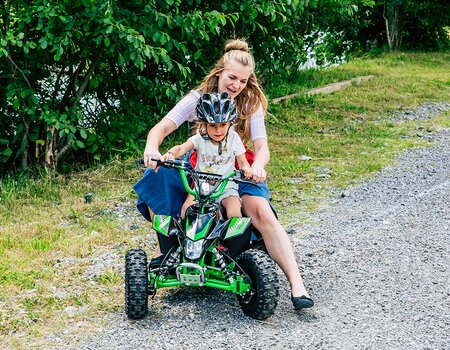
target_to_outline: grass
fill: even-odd
[[[130,187],[143,175],[132,162],[117,160],[96,168],[65,176],[49,177],[41,173],[33,180],[26,176],[4,177],[0,183],[0,342],[3,348],[24,349],[58,347],[60,341],[68,342],[81,333],[96,333],[101,327],[97,320],[108,314],[123,312],[123,271],[118,266],[102,263],[107,258],[121,258],[129,247],[153,244],[147,237],[149,228],[143,219],[137,218],[132,208],[136,196]],[[274,202],[278,208],[283,224],[298,223],[302,218],[302,212],[314,210],[327,204],[331,196],[348,187],[371,176],[382,167],[392,163],[398,153],[407,148],[430,145],[427,141],[416,135],[423,129],[433,131],[450,127],[448,111],[428,121],[396,122],[392,120],[392,113],[410,109],[423,103],[450,101],[450,53],[412,54],[393,53],[376,58],[358,59],[341,66],[320,71],[300,72],[296,79],[286,83],[278,82],[267,88],[267,94],[272,98],[318,86],[362,75],[372,74],[376,77],[370,81],[330,95],[303,96],[271,107],[267,122],[272,159],[267,169]],[[94,193],[94,201],[87,205],[83,199],[86,192]],[[320,180],[317,176],[327,172],[331,177]],[[302,155],[312,157],[308,162],[299,160]],[[95,275],[91,275],[92,266],[100,266]]]
[[[417,130],[421,128],[436,130],[450,127],[448,113],[437,117],[433,121],[404,123],[392,121],[392,115],[424,103],[449,101],[450,73],[450,54],[410,54],[394,53],[371,59],[359,59],[344,65],[323,71],[320,81],[324,83],[331,83],[342,72],[342,77],[349,78],[361,75],[373,74],[375,78],[361,85],[355,85],[330,95],[322,95],[306,96],[307,86],[302,85],[304,80],[300,73],[297,81],[291,83],[306,94],[279,105],[271,105],[270,114],[267,121],[269,126],[272,157],[268,170],[274,202],[283,211],[288,211],[287,207],[293,203],[300,204],[304,210],[313,210],[323,205],[329,195],[364,179],[393,161],[398,152],[411,147],[426,146],[427,142],[417,136]],[[316,177],[325,172],[332,176],[326,179],[320,179]],[[311,157],[311,161],[299,161],[302,155]],[[318,71],[303,73],[309,75],[321,75]],[[292,219],[292,214],[285,218],[285,225]],[[293,93],[281,86],[286,93]]]

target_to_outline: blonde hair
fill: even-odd
[[[247,43],[242,39],[234,39],[226,42],[225,47],[225,51],[223,55],[218,61],[214,67],[197,88],[198,91],[205,93],[217,92],[219,79],[218,75],[228,66],[232,63],[236,62],[250,68],[251,73],[245,87],[234,99],[238,113],[238,118],[235,129],[242,139],[245,145],[250,138],[250,117],[262,106],[265,115],[267,109],[268,101],[258,83],[256,76],[254,72],[255,66],[254,58],[250,51]]]
[[[196,121],[192,129],[192,135],[194,135],[197,133],[198,133],[203,136],[207,134],[207,123],[203,121]]]

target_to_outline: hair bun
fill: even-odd
[[[235,40],[230,40],[226,42],[225,47],[225,53],[233,50],[237,50],[247,52],[249,52],[249,48],[248,43],[241,39],[233,39]]]

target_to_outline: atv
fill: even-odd
[[[177,286],[208,287],[232,292],[236,295],[241,308],[246,315],[259,320],[264,320],[274,313],[279,296],[277,272],[273,261],[267,253],[261,236],[252,225],[250,217],[238,217],[227,218],[220,205],[215,201],[224,191],[228,181],[256,184],[242,178],[243,174],[239,169],[223,175],[193,171],[190,163],[179,160],[169,160],[163,161],[152,159],[159,166],[178,170],[186,191],[195,197],[195,203],[187,209],[184,219],[177,219],[171,216],[154,214],[153,227],[157,234],[162,256],[148,264],[146,252],[139,248],[128,250],[125,259],[125,312],[129,319],[144,319],[148,313],[148,296],[155,295],[158,289]]]

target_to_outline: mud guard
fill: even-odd
[[[175,247],[179,245],[179,242],[176,234],[178,230],[176,226],[175,220],[172,216],[155,214],[153,218],[153,227],[157,234],[158,241],[160,246],[161,254],[165,255]]]
[[[222,243],[225,248],[227,248],[227,253],[230,257],[234,259],[250,247],[250,239],[253,227],[250,218],[231,218],[227,229],[222,237]]]

